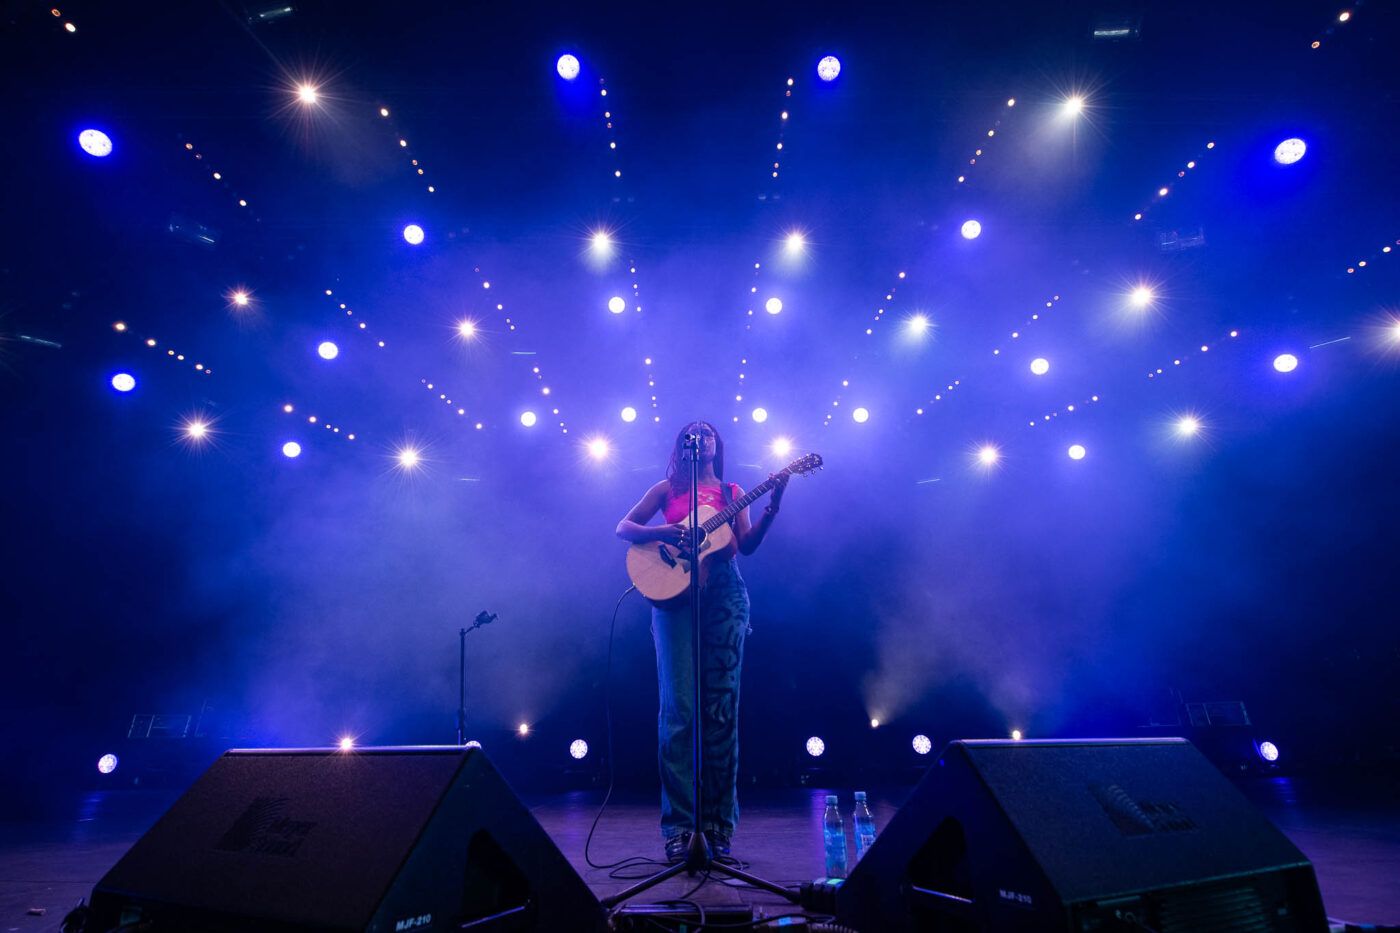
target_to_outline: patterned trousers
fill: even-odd
[[[739,687],[744,641],[749,629],[749,597],[735,559],[711,564],[706,585],[701,592],[702,704],[702,812],[698,828],[732,836],[737,821],[738,721]],[[692,753],[694,688],[693,634],[689,601],[683,599],[676,607],[652,607],[652,632],[657,655],[660,701],[658,758],[661,777],[661,832],[666,839],[695,827]]]

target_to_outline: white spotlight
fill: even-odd
[[[857,407],[852,412],[852,417],[855,422],[860,423],[865,423],[869,418],[869,413],[867,409],[863,407]]]
[[[421,463],[421,456],[419,451],[415,448],[411,446],[407,446],[400,449],[396,452],[396,458],[400,467],[405,470],[411,470],[417,468]]]
[[[624,312],[626,308],[626,300],[619,296],[614,296],[608,300],[608,308],[611,313],[616,314],[620,314]]]
[[[1297,368],[1299,361],[1295,355],[1288,353],[1284,353],[1276,357],[1273,362],[1274,369],[1281,373],[1288,373],[1293,371]]]
[[[916,313],[907,319],[905,325],[908,336],[913,337],[921,337],[927,335],[933,324],[928,317],[921,313]]]
[[[338,356],[339,350],[337,345],[331,341],[324,341],[318,345],[317,351],[320,357],[326,360],[333,360]]]
[[[460,336],[465,339],[471,339],[475,337],[477,332],[475,323],[469,319],[465,319],[458,323],[457,329]]]
[[[136,380],[131,374],[123,372],[114,375],[111,380],[111,384],[117,391],[125,393],[133,390],[136,384]]]
[[[610,258],[614,252],[614,245],[610,234],[604,230],[597,230],[590,236],[590,249],[594,257],[600,259]]]
[[[1257,750],[1260,757],[1265,761],[1271,763],[1276,762],[1279,757],[1279,751],[1276,745],[1269,741],[1261,741],[1257,746]]]
[[[822,58],[819,62],[817,68],[818,74],[822,81],[830,82],[836,79],[841,70],[841,64],[838,58],[831,55]]]
[[[1083,460],[1087,452],[1085,447],[1080,444],[1073,444],[1068,449],[1067,453],[1071,460]]]
[[[966,239],[971,240],[979,237],[982,230],[981,223],[973,218],[964,222],[961,227],[961,235]]]
[[[990,467],[996,464],[1000,458],[1000,451],[995,445],[989,444],[985,444],[978,449],[976,453],[977,462],[984,467]]]
[[[783,310],[783,303],[779,297],[770,297],[765,304],[765,310],[770,314],[775,315],[779,313]]]
[[[792,444],[791,440],[785,437],[778,437],[771,443],[771,449],[774,455],[780,458],[785,458],[792,452]]]
[[[870,726],[873,730],[877,728],[881,725],[879,718],[872,718],[870,721]]]
[[[97,763],[97,768],[101,774],[111,774],[116,770],[119,762],[118,756],[114,754],[109,753],[101,756]]]
[[[1049,361],[1044,358],[1037,358],[1032,360],[1030,367],[1031,372],[1038,376],[1046,374],[1050,367]]]
[[[232,293],[232,301],[236,306],[245,307],[249,305],[250,301],[250,297],[248,293],[240,290]]]
[[[606,438],[596,437],[587,441],[586,445],[589,455],[595,460],[600,461],[606,459],[610,451],[610,446]]]
[[[205,422],[195,419],[186,422],[183,427],[184,432],[187,438],[197,441],[205,439],[209,432],[209,426]]]
[[[806,245],[805,235],[798,231],[794,231],[787,234],[784,243],[785,252],[790,256],[796,256],[801,254],[805,251]]]
[[[282,447],[282,453],[288,458],[297,458],[302,452],[301,446],[298,442],[292,441],[288,441]]]
[[[764,407],[755,407],[752,412],[752,418],[755,423],[764,423],[768,418],[768,413]]]
[[[569,745],[569,753],[574,759],[579,760],[585,758],[588,753],[589,749],[587,742],[582,739],[576,739]]]
[[[622,408],[620,415],[624,422],[630,423],[635,421],[637,417],[637,412],[635,408],[630,406]]]
[[[580,64],[578,59],[572,54],[564,54],[558,58],[556,65],[556,70],[560,77],[568,81],[574,80],[580,74]]]
[[[338,746],[341,751],[349,751],[353,749],[355,745],[354,738],[350,736],[345,736],[339,739]]]
[[[1020,741],[1023,739],[1023,735],[1022,731],[1018,729],[1014,729],[1011,733],[1011,738],[1015,741]]]
[[[298,97],[301,102],[309,105],[317,103],[318,99],[318,94],[317,90],[314,86],[307,84],[301,84],[298,89]]]
[[[524,737],[530,735],[530,727],[528,723],[522,722],[517,727],[516,732],[518,736]]]
[[[1299,161],[1306,153],[1306,142],[1299,138],[1289,138],[1279,143],[1274,150],[1274,158],[1279,164],[1290,165]]]
[[[807,753],[812,757],[820,757],[825,751],[825,745],[824,740],[817,736],[812,736],[807,739],[805,746]]]
[[[1139,285],[1133,289],[1130,295],[1130,300],[1133,306],[1140,309],[1146,307],[1153,301],[1155,296],[1153,290],[1144,285]]]
[[[408,224],[403,230],[403,236],[406,242],[412,245],[419,245],[424,241],[425,235],[423,228],[416,224]]]
[[[930,753],[932,748],[932,744],[931,740],[927,735],[919,734],[912,739],[912,746],[915,752],[920,755],[926,755]]]
[[[1072,117],[1080,115],[1084,108],[1084,102],[1082,98],[1078,96],[1072,96],[1064,101],[1063,106],[1063,113],[1068,116]]]
[[[1196,417],[1189,415],[1179,417],[1175,424],[1175,431],[1178,436],[1183,437],[1192,437],[1198,434],[1201,426],[1199,421]]]
[[[533,427],[537,422],[537,416],[535,412],[527,410],[521,413],[519,419],[522,426],[529,427]]]
[[[110,137],[102,131],[95,129],[85,129],[80,132],[78,136],[79,145],[85,152],[94,157],[103,158],[111,154],[113,146]]]

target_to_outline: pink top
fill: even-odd
[[[680,496],[676,496],[669,489],[663,508],[663,514],[667,523],[675,523],[683,521],[688,516],[690,499],[688,490]],[[699,489],[698,499],[702,506],[707,505],[721,512],[725,507],[721,486],[701,485]],[[738,499],[741,495],[738,485],[730,483],[731,501]]]

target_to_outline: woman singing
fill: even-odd
[[[702,814],[695,820],[691,733],[694,701],[691,610],[687,596],[652,610],[652,632],[657,656],[660,700],[659,725],[659,762],[662,786],[661,827],[668,862],[675,863],[685,860],[693,826],[704,832],[714,857],[727,857],[737,818],[737,717],[743,645],[749,626],[749,596],[737,566],[736,553],[751,554],[759,547],[779,510],[788,476],[781,475],[759,522],[751,525],[747,508],[733,519],[734,543],[707,558],[708,575],[700,592],[702,684]],[[724,445],[715,428],[705,421],[687,424],[678,434],[672,450],[665,480],[656,483],[617,525],[618,536],[632,543],[659,541],[679,545],[688,537],[683,522],[689,512],[691,467],[685,447],[687,434],[698,434],[700,461],[698,502],[720,511],[743,494],[737,484],[724,484]],[[659,511],[665,524],[647,525]]]

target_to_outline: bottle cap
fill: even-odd
[[[865,800],[867,799],[867,795],[865,791],[856,791],[854,795],[854,799],[858,801]]]
[[[826,798],[827,805],[834,805],[838,803],[838,799],[836,795],[828,795]]]

